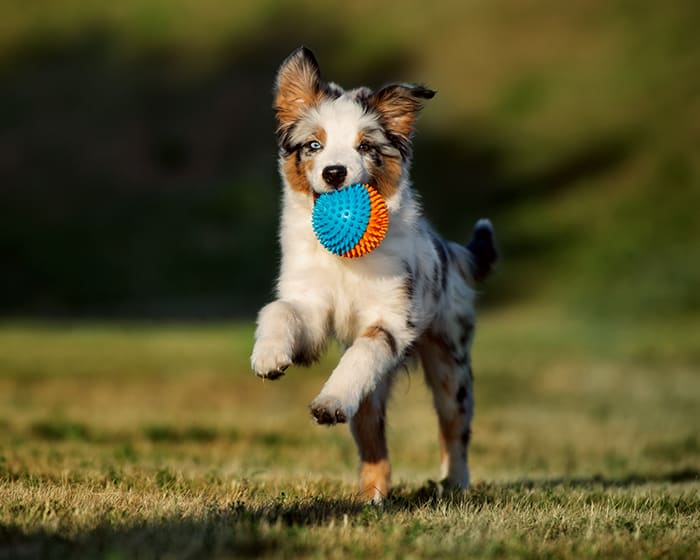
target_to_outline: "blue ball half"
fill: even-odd
[[[321,194],[315,204],[312,216],[312,226],[318,241],[329,251],[337,255],[344,255],[354,248],[363,236],[369,223],[371,214],[371,204],[369,192],[365,186],[358,183],[333,192]]]

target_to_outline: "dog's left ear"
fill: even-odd
[[[384,125],[391,133],[401,136],[405,141],[409,141],[413,132],[416,115],[422,108],[425,100],[433,98],[436,92],[420,84],[393,84],[384,87],[372,95],[369,100],[369,104],[381,115]]]

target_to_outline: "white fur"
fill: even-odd
[[[316,193],[328,192],[333,189],[324,182],[321,174],[325,167],[340,164],[345,166],[348,170],[346,184],[365,183],[370,179],[369,172],[363,164],[362,158],[355,149],[355,139],[360,131],[375,124],[372,117],[364,113],[359,105],[345,95],[337,99],[325,102],[314,108],[308,118],[308,122],[322,126],[326,133],[327,140],[322,151],[314,160],[314,164],[309,178],[312,187]]]

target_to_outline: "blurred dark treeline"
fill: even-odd
[[[696,2],[648,3],[528,2],[448,3],[435,14],[418,2],[356,3],[341,8],[320,2],[125,1],[113,6],[98,6],[85,0],[5,4],[0,9],[0,314],[10,316],[203,317],[248,317],[271,296],[278,258],[276,233],[279,199],[271,89],[278,63],[301,43],[315,50],[326,78],[348,87],[398,81],[424,81],[440,91],[421,117],[415,143],[414,181],[428,214],[445,235],[466,241],[474,219],[487,214],[496,224],[504,259],[496,279],[483,291],[484,306],[527,302],[565,306],[577,312],[639,316],[696,313],[700,308],[699,156],[700,136],[700,54],[695,27],[700,15]]]

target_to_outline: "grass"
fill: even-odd
[[[477,411],[471,457],[474,486],[466,494],[443,493],[434,482],[437,470],[436,422],[419,371],[400,376],[390,408],[389,433],[396,487],[384,507],[365,506],[355,499],[355,448],[345,427],[326,429],[312,425],[305,407],[318,390],[339,352],[333,348],[321,364],[309,370],[293,369],[278,383],[261,382],[249,372],[247,363],[252,327],[247,324],[117,324],[5,322],[0,328],[0,557],[289,557],[435,557],[439,556],[595,558],[695,557],[700,550],[700,438],[697,433],[700,383],[696,368],[700,358],[692,333],[698,329],[690,320],[666,324],[663,337],[655,325],[602,323],[562,316],[542,308],[517,308],[483,316],[476,344]]]

